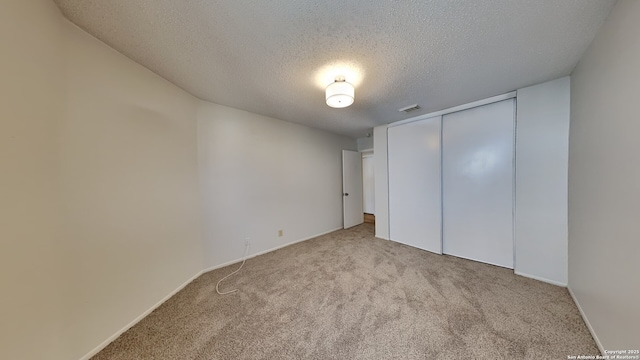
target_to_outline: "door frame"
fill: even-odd
[[[362,175],[362,156],[360,152],[348,150],[342,150],[342,181],[343,185],[342,190],[343,214],[343,228],[345,229],[364,223],[363,200],[363,195],[362,188],[363,184]],[[351,209],[351,206],[355,206],[355,209]]]

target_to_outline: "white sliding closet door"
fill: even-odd
[[[510,99],[450,114],[443,116],[443,146],[442,150],[443,162],[443,253],[509,268],[514,268],[513,227],[513,216],[514,100]]]
[[[440,149],[441,117],[436,117],[388,128],[389,211],[389,223],[391,240],[436,253],[442,254],[441,227],[441,154]]]

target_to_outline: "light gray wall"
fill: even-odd
[[[204,252],[205,268],[210,268],[238,260],[244,255],[244,238],[249,237],[251,242],[250,255],[263,252],[330,231],[342,228],[342,150],[356,150],[356,140],[315,129],[207,102],[200,102],[198,114],[198,135],[201,194],[203,205],[204,231]],[[279,229],[283,229],[283,237],[278,236]]]
[[[11,0],[0,2],[0,43],[2,47],[0,93],[0,286],[0,359],[80,359],[202,270],[200,213],[197,189],[196,99],[185,92],[115,51],[65,20],[51,0]]]
[[[62,208],[63,245],[67,251],[65,260],[67,291],[65,298],[70,311],[66,316],[74,356],[67,358],[77,358],[98,345],[145,312],[202,270],[200,207],[198,189],[196,107],[198,100],[172,84],[105,45],[67,21],[63,20],[67,56],[65,77],[66,91],[65,113],[58,127],[58,175]]]
[[[356,140],[273,119],[204,103],[117,52],[65,20],[51,0],[0,0],[0,72],[0,289],[0,359],[78,359],[90,356],[203,269],[204,258],[209,266],[241,256],[242,246],[236,251],[236,234],[251,235],[255,252],[342,226],[341,149],[356,150]],[[215,163],[203,163],[204,178],[217,193],[203,191],[206,205],[219,211],[204,219],[209,236],[203,243],[199,192],[197,127],[200,108],[202,137]],[[284,229],[284,238],[276,238],[276,229]]]
[[[373,136],[369,136],[371,137],[367,137],[359,138],[357,140],[357,150],[360,151],[370,150],[374,149]]]
[[[640,1],[622,0],[617,3],[594,41],[572,74],[570,150],[569,155],[569,286],[604,349],[640,349],[640,188],[640,120],[638,102],[640,90]]]
[[[570,77],[555,80],[518,90],[517,95],[517,117],[515,223],[515,273],[564,286],[567,282],[567,195],[568,151],[570,111]]]
[[[64,278],[65,247],[60,246],[59,196],[57,190],[57,141],[58,124],[63,114],[64,88],[63,76],[64,62],[64,41],[61,31],[60,15],[55,4],[51,0],[15,1],[0,1],[0,250],[0,359],[72,359],[62,341],[67,338],[63,328],[66,288],[69,284]]]

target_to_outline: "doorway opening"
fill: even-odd
[[[374,172],[374,155],[373,150],[362,151],[362,168],[363,190],[363,200],[364,222],[367,223],[375,224],[375,192],[374,188],[375,183]]]

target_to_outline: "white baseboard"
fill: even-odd
[[[125,332],[139,322],[153,311],[178,292],[201,275],[204,272],[200,271],[177,288],[170,293],[157,303],[137,317],[132,321],[107,339],[95,348],[81,358],[80,360],[88,360],[99,352],[107,346]]]
[[[297,240],[272,248],[254,254],[250,254],[245,258],[248,259],[271,252],[291,245],[305,241],[328,234],[342,229],[344,228],[340,227],[327,231],[305,238]],[[242,257],[237,259],[233,260],[217,265],[204,269],[201,273],[205,273],[221,268],[240,262],[244,259]]]
[[[515,274],[521,276],[529,278],[547,283],[554,285],[563,287],[567,287],[567,283],[548,279],[541,277],[528,274],[517,271],[514,271]]]
[[[231,261],[202,270],[193,276],[154,305],[107,339],[81,358],[80,360],[88,360],[107,346],[125,332],[139,322],[153,311],[186,286],[204,273],[242,261],[242,258]],[[341,227],[298,240],[279,246],[248,256],[247,259],[277,250],[294,244],[308,240],[342,229]]]
[[[603,346],[596,334],[580,304],[577,299],[575,295],[570,287],[567,287],[568,291],[577,307],[587,327],[596,343],[599,350],[601,354],[602,355],[606,354]]]

